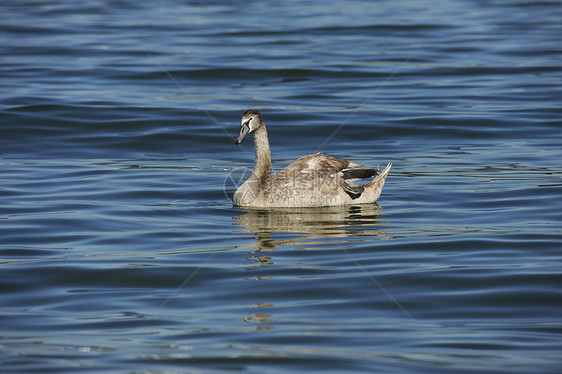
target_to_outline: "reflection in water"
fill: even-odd
[[[345,244],[350,238],[363,237],[367,240],[383,239],[385,235],[384,230],[378,227],[381,223],[379,216],[383,209],[378,204],[365,204],[367,205],[316,208],[299,208],[268,210],[244,210],[245,214],[235,217],[235,225],[243,227],[240,232],[255,233],[258,242],[246,246],[260,248],[256,253],[264,253],[273,251],[276,246],[295,245],[302,249],[325,249],[346,248]],[[263,261],[264,265],[270,264],[270,257],[264,257]]]
[[[258,241],[241,247],[259,249],[249,252],[250,256],[246,258],[254,264],[247,269],[260,268],[273,264],[271,253],[279,246],[294,246],[298,249],[349,249],[350,241],[364,240],[368,241],[384,239],[386,235],[381,226],[380,215],[383,209],[376,204],[354,206],[313,208],[299,208],[268,210],[242,210],[243,214],[234,218],[236,225],[242,227],[237,231],[253,233]],[[267,313],[254,313],[242,317],[241,320],[249,324],[257,323],[256,331],[261,331],[273,329],[274,321],[274,305],[270,303],[255,303],[253,307],[269,309]],[[262,275],[246,278],[252,280],[272,280],[273,276]]]
[[[249,316],[242,317],[242,321],[249,323],[257,323],[259,324],[256,328],[257,331],[264,331],[273,329],[273,325],[268,325],[268,323],[273,323],[272,316],[273,318],[273,314],[261,313],[256,313]],[[273,307],[273,304],[267,303],[260,303],[253,306],[260,308],[269,308]]]

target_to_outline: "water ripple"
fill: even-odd
[[[2,302],[0,309],[0,364],[4,372],[131,371],[269,372],[365,372],[436,373],[484,371],[498,373],[559,372],[561,343],[560,208],[562,178],[560,117],[560,8],[555,1],[527,2],[365,1],[211,2],[101,2],[84,3],[7,1],[0,13],[3,76],[0,93],[0,255]],[[233,145],[242,111],[257,107],[267,120],[275,171],[304,154],[319,151],[374,167],[394,163],[378,205],[289,211],[234,210],[229,199],[236,185],[233,173],[253,166],[253,144]]]

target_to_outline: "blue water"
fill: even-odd
[[[184,1],[180,2],[118,1],[58,2],[4,1],[0,8],[0,371],[4,373],[58,372],[345,373],[558,373],[562,363],[562,45],[561,2],[449,0],[415,1]],[[394,163],[378,205],[268,212],[233,209],[229,198],[245,171],[253,166],[252,138],[235,147],[241,113],[250,108],[259,109],[268,124],[274,167],[277,171],[299,156],[319,151],[373,167]]]

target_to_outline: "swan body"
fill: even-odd
[[[261,114],[256,110],[248,110],[242,116],[240,132],[235,144],[240,144],[247,134],[253,133],[255,146],[255,166],[252,175],[238,188],[233,197],[234,207],[262,208],[276,208],[338,206],[356,204],[374,203],[379,198],[386,178],[391,167],[389,163],[381,173],[375,169],[365,169],[359,164],[318,153],[312,154],[299,158],[276,174],[272,176],[271,158],[267,130]],[[365,185],[354,184],[357,180],[370,178],[375,177]]]

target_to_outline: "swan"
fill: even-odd
[[[349,161],[325,155],[320,152],[304,156],[296,160],[273,176],[270,149],[267,130],[262,115],[256,110],[251,109],[243,113],[239,135],[235,142],[239,145],[249,133],[254,133],[255,157],[255,166],[252,174],[235,192],[233,198],[234,207],[253,208],[283,208],[337,206],[372,203],[376,202],[380,195],[391,166],[390,162],[381,173],[376,169],[365,169],[359,164]],[[355,181],[375,177],[369,182],[362,185],[354,183]]]

